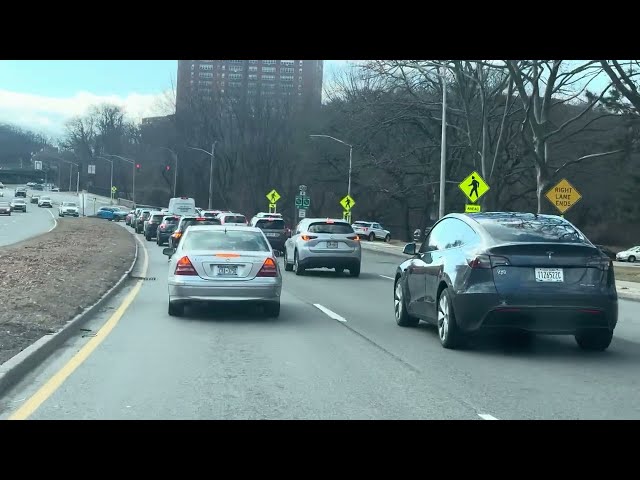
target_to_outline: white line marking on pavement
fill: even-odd
[[[478,414],[480,418],[481,418],[484,420],[498,420],[497,418],[492,416],[493,415],[485,414]]]
[[[385,278],[391,280],[395,280],[395,278],[389,276],[383,275],[379,275],[380,277]]]
[[[345,323],[348,321],[343,317],[334,312],[327,308],[319,304],[313,304],[313,305],[324,313],[331,318],[338,321]]]
[[[52,228],[47,231],[50,232],[55,228],[57,227],[57,220],[54,215],[50,209],[48,209],[48,214],[49,212],[54,222],[54,224]]]

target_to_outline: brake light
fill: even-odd
[[[482,254],[468,261],[469,266],[474,269],[489,269],[493,267],[500,266],[504,266],[509,265],[509,261],[506,257],[498,256],[493,256]]]
[[[278,273],[276,263],[274,259],[269,256],[265,261],[263,265],[257,275],[257,277],[277,277]]]
[[[301,238],[303,241],[307,241],[318,238],[316,237],[318,236],[303,235],[302,234]]]
[[[158,227],[162,230],[164,230],[166,227],[166,225],[162,224]]]
[[[178,275],[197,276],[197,273],[195,269],[187,256],[183,256],[177,263],[176,268],[174,274]]]
[[[357,236],[354,236],[346,237],[350,240],[358,241],[360,240],[359,236],[355,235]]]
[[[180,232],[175,232],[172,236],[175,238],[180,238],[182,235],[182,233]]]
[[[331,219],[327,219],[326,222],[328,224],[332,224],[335,222]]]
[[[206,220],[206,217],[198,217],[194,220],[198,221],[202,221]]]
[[[241,255],[234,253],[219,253],[214,255],[217,257],[230,258],[240,257],[239,256]]]
[[[597,256],[587,259],[587,267],[596,268],[606,271],[613,267],[612,261],[608,258]]]

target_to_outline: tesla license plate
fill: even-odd
[[[327,241],[327,248],[332,249],[337,249],[338,247],[338,242],[334,241]]]
[[[221,276],[237,276],[237,269],[238,267],[234,265],[233,266],[229,265],[224,265],[226,266],[218,266],[218,275]]]
[[[563,269],[553,268],[535,268],[535,278],[537,282],[553,282],[557,283],[564,282]]]

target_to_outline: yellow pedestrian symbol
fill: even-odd
[[[477,171],[473,171],[468,177],[459,184],[459,187],[465,195],[470,201],[474,203],[478,201],[490,188],[484,180]]]
[[[276,204],[277,202],[281,197],[279,193],[274,189],[273,190],[269,192],[266,196],[266,197],[269,201],[272,204]]]
[[[344,210],[349,211],[354,207],[356,202],[355,201],[350,195],[346,195],[340,202],[340,203],[343,207]]]

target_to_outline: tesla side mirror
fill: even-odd
[[[403,253],[407,255],[411,255],[412,256],[416,254],[416,244],[414,243],[408,243],[410,244],[406,244],[403,250]]]
[[[416,229],[413,233],[413,241],[415,242],[419,242],[421,238],[422,234],[422,233],[420,229]]]
[[[166,248],[164,248],[162,252],[164,256],[165,255],[170,257],[175,253],[175,249],[170,247]]]

